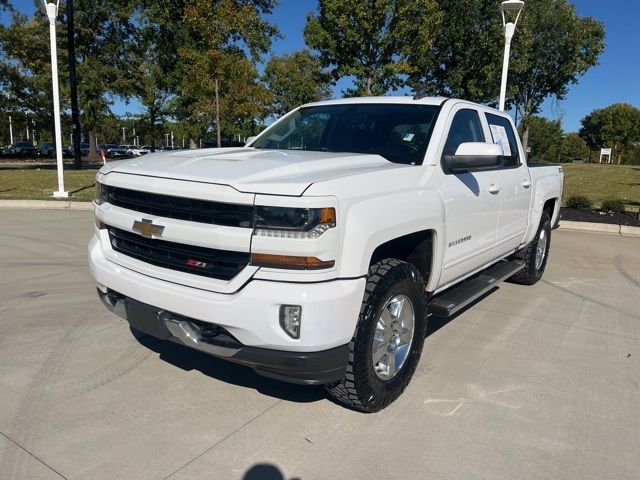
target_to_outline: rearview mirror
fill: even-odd
[[[245,146],[246,146],[252,143],[257,137],[258,136],[250,136],[249,138],[248,136],[245,142]]]
[[[450,174],[488,170],[497,168],[502,164],[503,158],[503,151],[501,146],[493,143],[475,142],[469,142],[460,144],[456,151],[455,155],[443,155],[442,166],[445,173]]]

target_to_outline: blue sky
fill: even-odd
[[[592,16],[604,22],[607,34],[606,48],[601,56],[599,65],[591,69],[580,79],[578,84],[571,87],[565,100],[561,102],[550,100],[545,103],[542,114],[552,119],[561,118],[566,131],[576,131],[579,127],[579,121],[595,108],[605,107],[613,103],[624,102],[640,107],[640,36],[637,25],[637,20],[640,16],[640,2],[633,0],[573,0],[579,13],[584,16]],[[303,30],[308,12],[315,10],[317,0],[280,0],[279,5],[272,14],[271,21],[279,26],[284,38],[276,41],[273,46],[273,51],[277,54],[294,51],[304,47]],[[13,4],[20,10],[26,12],[33,12],[34,4],[33,0],[14,0]],[[113,107],[116,113],[134,112],[138,109],[135,103],[127,105],[119,103]],[[334,90],[336,96],[340,96],[341,91],[350,86],[350,79],[342,79],[336,86]],[[496,0],[496,15],[498,12],[499,0]]]

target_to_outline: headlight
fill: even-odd
[[[316,238],[323,234],[327,230],[336,226],[336,214],[334,208],[319,208],[315,209],[280,207],[258,206],[255,213],[254,234],[261,236],[289,238]]]

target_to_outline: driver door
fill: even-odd
[[[446,173],[442,170],[445,206],[445,241],[444,266],[439,287],[443,287],[471,272],[479,269],[494,260],[497,228],[500,204],[499,192],[495,190],[499,170],[459,173]],[[465,104],[453,109],[450,115],[448,131],[441,155],[454,155],[459,145],[468,142],[487,142],[488,134],[477,110]]]

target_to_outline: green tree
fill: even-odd
[[[591,17],[580,17],[569,0],[527,0],[512,43],[507,96],[507,106],[516,107],[522,121],[521,135],[524,147],[528,147],[529,121],[539,111],[545,99],[552,97],[562,100],[567,94],[568,86],[577,82],[580,76],[597,63],[604,46],[604,26]],[[432,94],[456,97],[495,105],[498,99],[504,41],[500,19],[497,9],[499,2],[491,0],[438,0],[443,13],[442,25],[426,55],[415,55],[411,57],[408,83],[416,90],[422,90]]]
[[[79,104],[81,111],[81,121],[89,136],[90,151],[89,158],[97,157],[95,139],[100,133],[101,120],[110,113],[110,107],[115,97],[130,98],[134,92],[137,81],[132,53],[136,43],[136,26],[133,21],[136,3],[131,0],[75,0],[75,35]]]
[[[587,160],[589,156],[589,148],[584,140],[575,132],[569,132],[563,139],[560,145],[560,161],[566,162],[570,162],[575,159],[579,158],[585,160]]]
[[[4,94],[7,113],[12,114],[15,123],[19,117],[30,117],[37,120],[39,130],[51,132],[53,128],[50,50],[49,45],[49,23],[44,14],[38,11],[30,18],[13,10],[9,25],[0,25],[0,50],[3,54],[0,58],[0,89]],[[65,63],[66,55],[66,47],[63,33],[58,31],[58,43],[61,104],[63,108],[68,104],[68,77]]]
[[[187,2],[176,0],[168,0],[172,7],[151,2],[142,9],[145,21],[157,25],[158,30],[171,35],[166,46],[161,51],[159,67],[153,75],[168,75],[172,81],[167,84],[172,94],[169,102],[174,120],[181,126],[182,132],[193,140],[198,137],[210,134],[219,128],[225,136],[230,137],[234,134],[245,135],[251,134],[258,119],[264,116],[269,98],[268,90],[260,84],[255,63],[270,47],[272,38],[278,35],[278,29],[265,18],[275,6],[275,0],[222,0],[215,2],[207,0],[194,0]],[[218,87],[219,104],[216,103],[216,83]],[[215,123],[219,112],[220,124]]]
[[[501,65],[498,59],[502,59],[502,26],[495,0],[439,0],[438,3],[442,17],[441,23],[431,46],[426,53],[419,52],[408,57],[411,67],[408,83],[414,90],[434,95],[459,98],[484,103],[495,102],[499,92]]]
[[[563,132],[560,120],[548,120],[547,118],[536,116],[532,116],[529,120],[530,137],[529,148],[531,149],[528,155],[529,160],[535,162],[553,162],[557,161],[557,157],[558,149],[563,139]],[[553,146],[556,150],[549,151]]]
[[[321,66],[330,67],[334,80],[347,76],[355,76],[355,88],[347,91],[347,95],[374,95],[383,94],[404,84],[406,75],[411,74],[411,67],[408,60],[411,56],[420,57],[426,54],[436,31],[439,15],[435,0],[320,0],[317,14],[309,14],[304,32],[305,40],[309,47],[319,51]]]
[[[280,56],[272,56],[267,63],[262,79],[271,93],[272,99],[269,110],[272,115],[281,116],[303,104],[329,98],[331,93],[330,84],[330,77],[323,71],[317,58],[313,57],[307,49]]]
[[[573,5],[566,0],[528,0],[514,36],[510,62],[508,97],[517,109],[522,120],[522,139],[524,147],[528,147],[529,121],[532,116],[539,112],[545,99],[552,97],[561,100],[565,98],[569,85],[577,83],[580,76],[597,63],[600,54],[604,48],[604,27],[602,23],[590,17],[581,18]]]
[[[130,53],[134,40],[135,26],[131,19],[136,4],[130,0],[77,0],[75,4],[76,44],[78,88],[82,122],[90,140],[90,156],[96,156],[95,137],[100,134],[101,120],[107,115],[114,96],[127,98],[132,94],[135,83]],[[49,40],[49,25],[41,5],[31,18],[14,13],[10,25],[0,27],[0,46],[4,54],[0,62],[0,84],[13,103],[22,111],[30,112],[52,125],[51,74]],[[65,5],[61,5],[58,23],[58,49],[61,103],[63,108],[68,105],[68,69],[66,45],[66,19],[63,14]]]
[[[627,153],[631,151],[630,159],[634,159],[633,148],[640,140],[640,110],[632,105],[624,103],[617,103],[603,109],[596,109],[580,121],[582,126],[579,133],[582,138],[591,149],[598,151],[602,148],[613,148],[613,160],[624,164]]]
[[[139,27],[135,51],[136,76],[138,80],[135,86],[134,95],[146,111],[141,118],[142,129],[149,138],[148,143],[155,146],[157,140],[164,144],[165,122],[174,114],[173,109],[176,102],[176,94],[180,80],[179,70],[180,62],[179,51],[184,34],[184,24],[176,19],[182,18],[186,6],[183,0],[165,0],[161,2],[154,0],[139,0],[139,10],[136,21]]]
[[[631,146],[623,152],[623,156],[625,164],[636,165],[640,165],[640,142]]]

